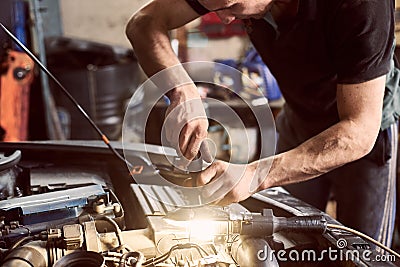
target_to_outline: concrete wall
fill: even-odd
[[[116,0],[112,1],[108,0],[60,0],[60,5],[63,31],[65,36],[101,42],[109,44],[130,47],[130,43],[125,36],[125,26],[131,15],[141,7],[151,0]],[[194,44],[188,51],[190,60],[212,60],[216,58],[222,59],[229,58],[237,58],[241,55],[246,44],[246,39],[235,37],[227,40],[208,40],[202,39],[198,45]]]
[[[107,0],[60,0],[60,5],[64,35],[69,37],[73,37],[101,42],[109,44],[126,46],[129,47],[130,45],[124,33],[125,25],[128,20],[133,13],[150,0],[117,0],[113,1]]]
[[[61,13],[63,24],[63,29],[66,36],[92,40],[117,45],[121,45],[127,47],[131,47],[124,33],[124,28],[127,21],[132,14],[142,6],[151,0],[116,0],[112,1],[108,0],[60,0]],[[193,60],[208,60],[216,57],[223,58],[237,57],[243,49],[245,40],[232,39],[227,42],[221,41],[209,41],[206,47],[195,48],[189,51],[189,58]],[[400,45],[400,26],[397,22],[396,32],[397,44]],[[396,0],[396,8],[400,10],[400,0]],[[208,47],[212,47],[212,49],[203,49]],[[226,49],[228,47],[231,49]]]

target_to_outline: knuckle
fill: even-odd
[[[218,161],[220,160],[216,161],[213,163],[215,167],[219,169],[220,170],[225,170],[225,166],[223,162],[224,161]]]
[[[190,149],[188,152],[188,156],[191,160],[192,159],[197,155],[198,151],[197,149]]]
[[[207,134],[203,132],[197,132],[194,134],[194,138],[195,138],[197,142],[199,142],[203,140],[207,137]]]
[[[195,138],[197,142],[201,141],[207,137],[207,132],[200,128],[196,128],[194,132],[193,130],[193,138]]]
[[[184,138],[184,139],[188,138],[189,135],[190,137],[190,133],[188,129],[182,129],[182,130],[179,135],[181,137],[179,138]]]

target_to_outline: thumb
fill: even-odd
[[[201,172],[194,174],[193,177],[194,178],[196,179],[196,185],[198,186],[202,186],[208,184],[217,174],[217,169],[214,163],[206,169]]]

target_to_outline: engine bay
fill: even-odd
[[[149,182],[145,184],[136,184],[124,164],[111,155],[105,146],[99,142],[76,141],[62,142],[46,142],[0,143],[0,236],[1,266],[89,266],[155,266],[159,267],[270,266],[376,266],[362,258],[351,260],[341,257],[345,251],[370,251],[374,255],[378,253],[364,240],[350,233],[338,230],[320,231],[309,222],[317,220],[324,223],[340,224],[326,214],[293,197],[279,189],[269,189],[255,194],[248,200],[225,207],[204,206],[197,209],[179,209],[185,200],[180,192],[165,185],[153,184],[148,160],[139,148],[132,147],[130,158],[144,167],[142,174]],[[302,216],[309,216],[305,231],[298,230],[279,231],[263,227],[266,223],[290,222],[300,225]],[[164,154],[155,150],[151,162],[165,166]],[[335,260],[327,257],[319,257],[323,251],[338,250],[338,246],[340,251]],[[208,219],[200,221],[189,220],[198,210]],[[395,266],[389,262],[380,262],[379,266]],[[302,256],[306,251],[309,257],[305,259],[294,256]],[[183,214],[182,218],[177,220],[174,216]],[[345,242],[345,246],[339,247],[339,241]],[[122,148],[116,143],[117,151]],[[258,217],[262,224],[256,224]]]

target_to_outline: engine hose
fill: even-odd
[[[33,241],[25,245],[17,248],[11,251],[7,256],[3,262],[2,267],[39,267],[48,266],[46,243],[45,241]]]
[[[125,267],[126,265],[126,260],[131,257],[135,258],[135,260],[134,265],[130,265],[128,266],[141,267],[144,259],[144,257],[142,253],[136,251],[134,252],[128,252],[123,254],[121,258],[119,263],[119,267]]]

